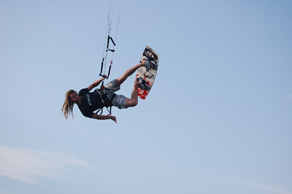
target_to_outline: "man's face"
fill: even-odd
[[[69,95],[71,99],[74,103],[78,103],[80,100],[80,98],[76,92],[73,92],[73,93]]]

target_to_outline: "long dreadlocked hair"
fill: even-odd
[[[70,90],[66,92],[65,99],[64,103],[61,110],[61,114],[63,114],[66,120],[67,118],[68,120],[68,116],[71,115],[72,115],[73,119],[74,118],[73,111],[74,102],[72,100],[70,96],[70,94],[75,93],[73,92],[77,92],[73,90]]]

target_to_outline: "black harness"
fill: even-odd
[[[103,113],[103,108],[106,107],[109,113],[110,116],[111,112],[111,107],[113,106],[112,103],[113,100],[116,94],[114,93],[111,99],[109,99],[107,94],[104,89],[104,87],[99,88],[101,89],[96,89],[96,92],[100,95],[102,102],[103,107],[99,109],[98,110],[96,113],[97,114],[100,112],[99,116],[100,115]]]

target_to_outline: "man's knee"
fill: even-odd
[[[137,100],[132,100],[132,107],[137,106],[138,102]]]
[[[135,100],[133,103],[133,107],[136,106],[137,106],[138,102],[138,100]]]
[[[127,103],[127,107],[132,107],[137,106],[138,102],[138,100],[129,100]]]

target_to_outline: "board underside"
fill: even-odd
[[[154,61],[157,65],[157,69],[149,69],[147,70],[144,66],[139,68],[137,71],[136,76],[137,78],[138,76],[142,77],[151,88],[147,91],[140,88],[138,88],[138,96],[142,99],[146,99],[154,83],[156,77],[158,66],[159,60],[159,56],[153,49],[148,46],[147,45],[142,55],[141,59],[141,61],[143,57],[147,57],[149,60]]]

